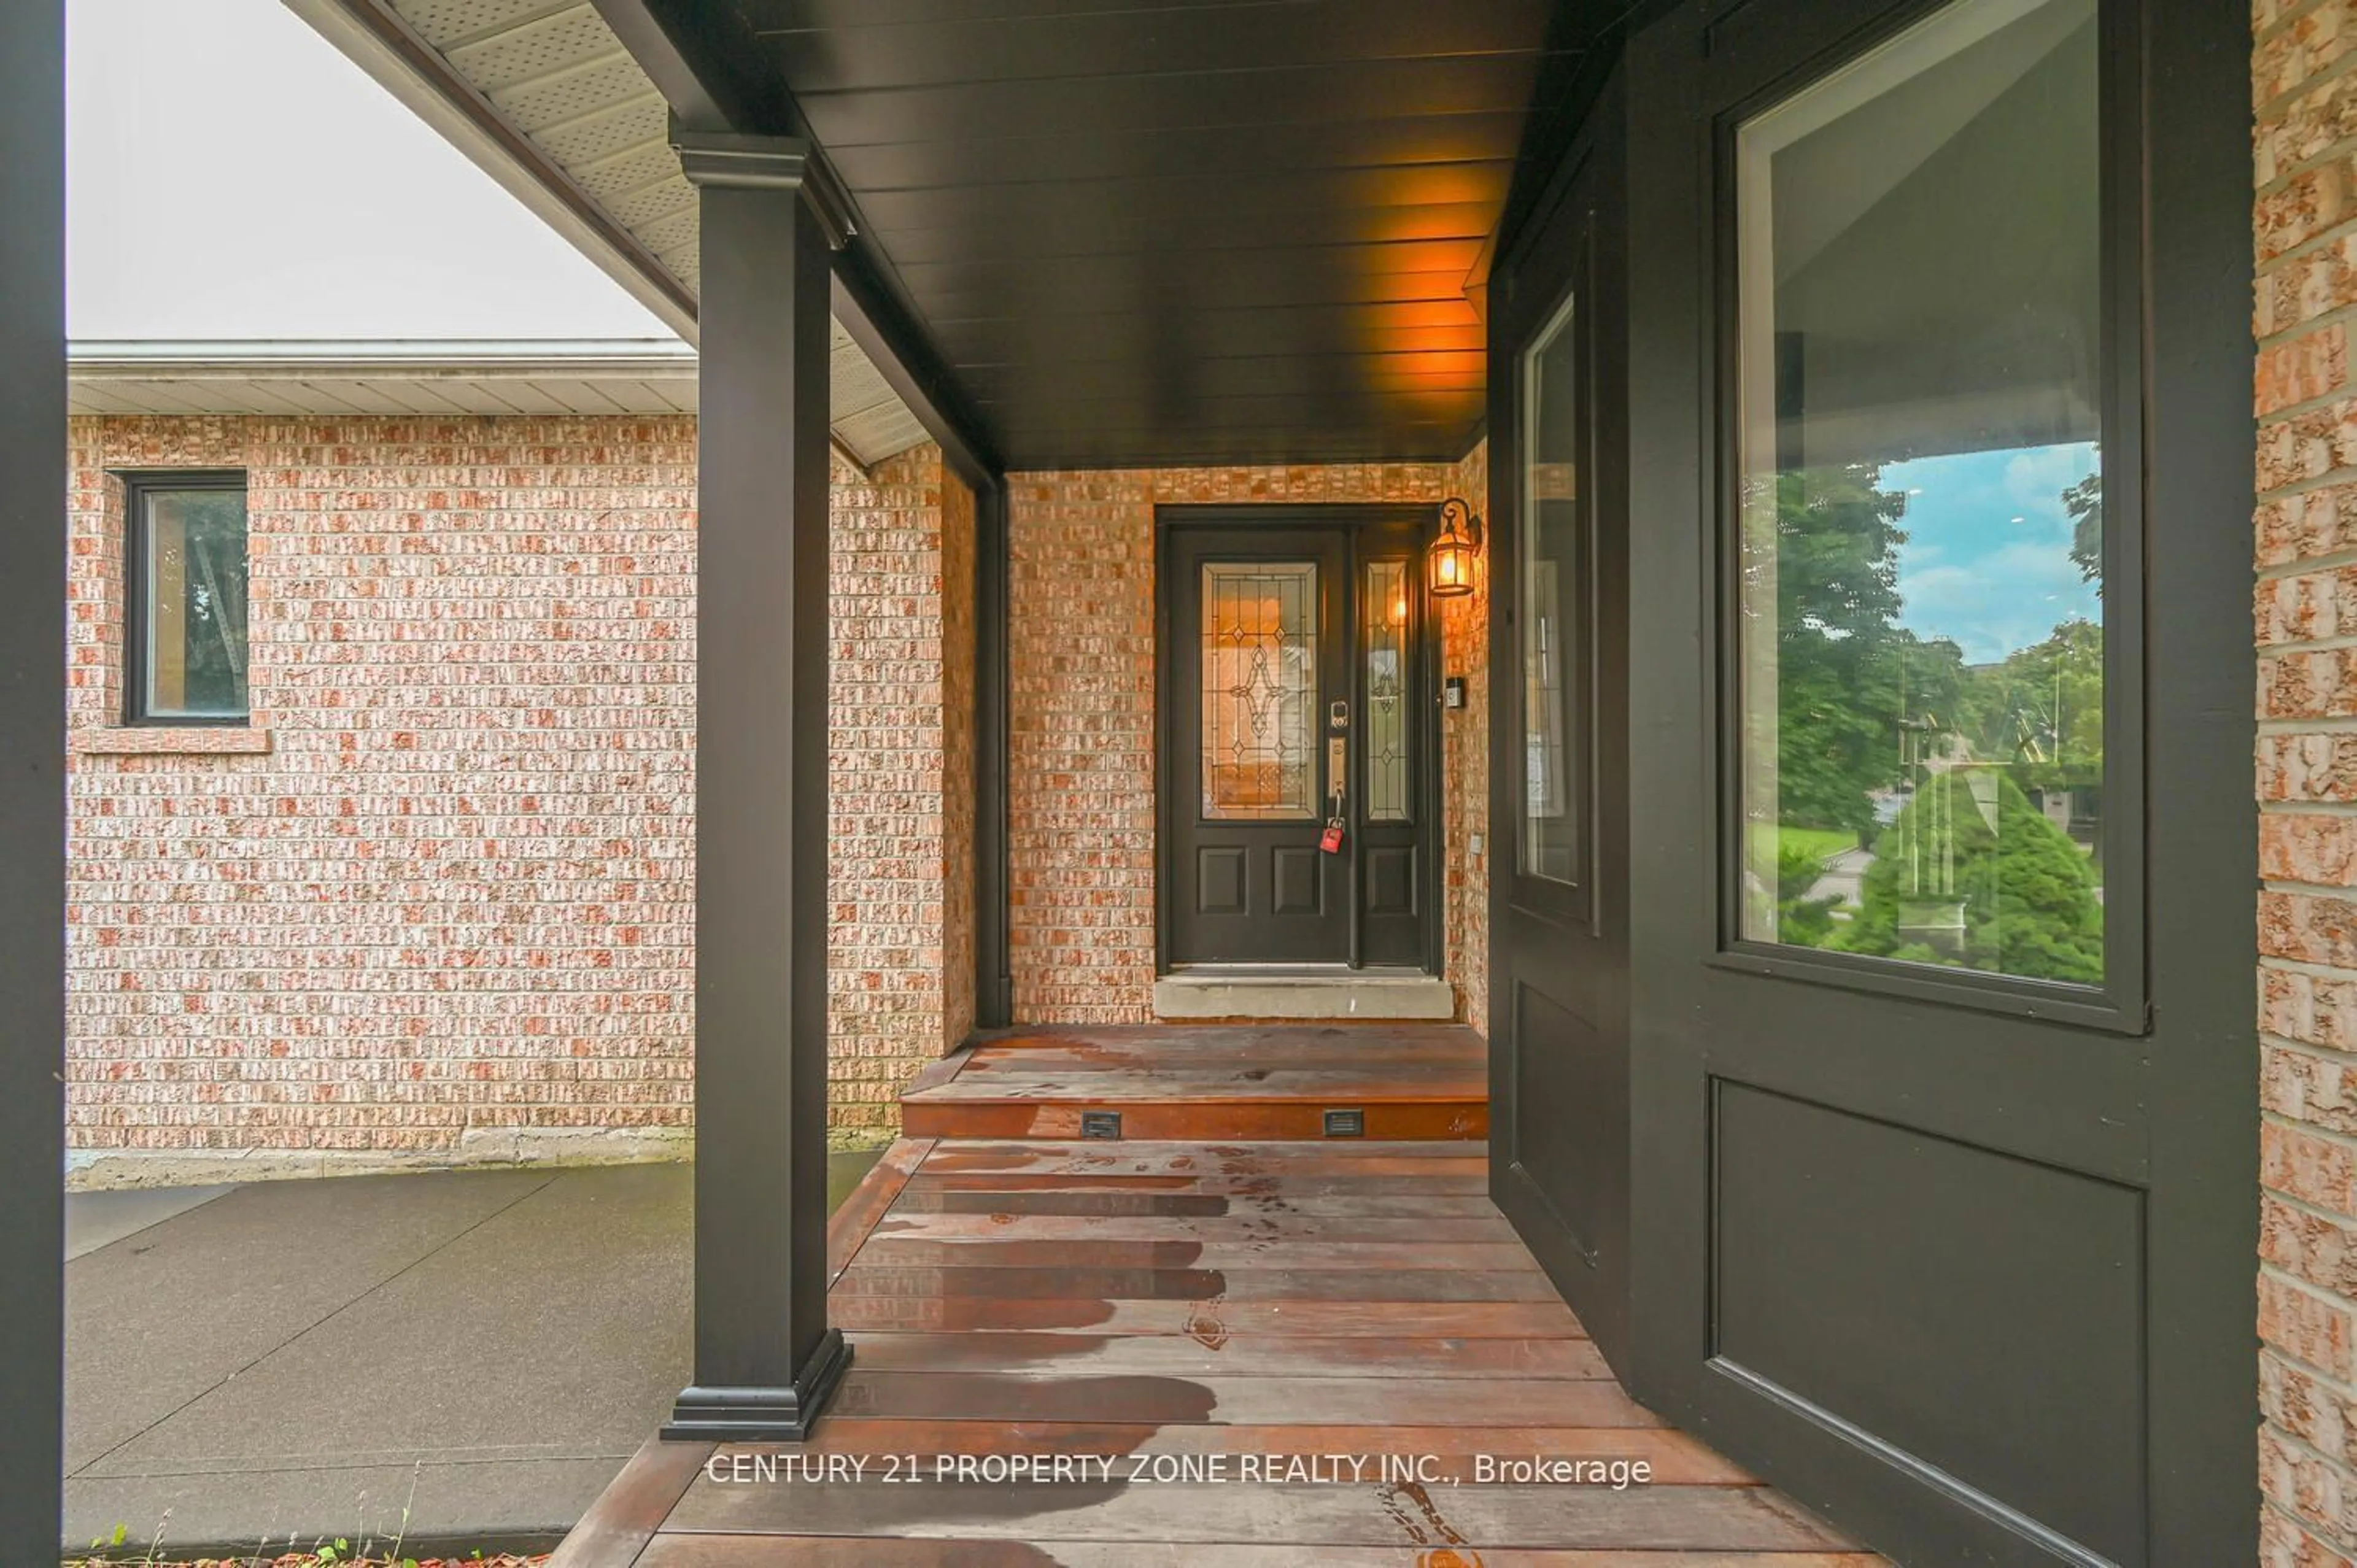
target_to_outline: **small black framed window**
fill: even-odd
[[[125,723],[157,725],[242,725],[248,722],[248,545],[246,477],[242,471],[174,471],[122,472],[127,524],[125,567]]]

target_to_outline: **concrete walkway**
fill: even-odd
[[[74,1195],[69,1200],[65,1545],[77,1548],[124,1527],[132,1544],[239,1549],[403,1533],[415,1545],[490,1550],[548,1544],[566,1531],[662,1417],[689,1374],[690,1166],[667,1165],[329,1178],[169,1192]],[[837,1158],[837,1198],[872,1155]]]

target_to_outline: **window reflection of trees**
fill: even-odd
[[[1752,507],[1748,605],[1755,617],[1773,579],[1773,703],[1749,703],[1753,745],[1772,745],[1772,795],[1749,801],[1753,901],[1773,903],[1770,934],[1785,942],[2055,980],[2096,983],[2102,977],[2100,820],[2104,771],[2104,632],[2096,620],[2069,613],[2039,642],[1975,664],[1953,638],[1923,635],[1900,623],[1906,603],[1899,567],[1909,496],[1884,485],[1878,465],[1857,462],[1778,473],[1771,504]],[[2100,478],[2090,473],[2061,495],[2073,523],[2072,555],[2089,582],[2100,576]]]

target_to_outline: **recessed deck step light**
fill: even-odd
[[[1347,1137],[1351,1138],[1363,1137],[1365,1132],[1364,1112],[1362,1109],[1326,1110],[1323,1114],[1324,1136],[1330,1138]]]
[[[1105,1139],[1117,1140],[1122,1138],[1122,1120],[1120,1112],[1109,1111],[1084,1111],[1082,1115],[1081,1136],[1084,1139]]]

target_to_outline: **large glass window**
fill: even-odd
[[[1737,140],[1740,349],[1740,934],[1748,939],[2051,981],[2096,984],[2104,979],[2104,616],[2098,63],[2095,0],[1961,0],[1738,128]]]
[[[1579,610],[1584,594],[1578,452],[1581,421],[1573,303],[1567,300],[1526,355],[1522,371],[1525,415],[1523,504],[1517,555],[1523,688],[1523,801],[1519,865],[1526,875],[1577,885],[1585,876],[1582,785],[1575,728],[1580,718],[1577,682],[1581,666]]]
[[[124,485],[130,518],[128,655],[131,717],[134,721],[234,723],[248,717],[247,648],[248,580],[246,494],[242,474],[136,476]]]

